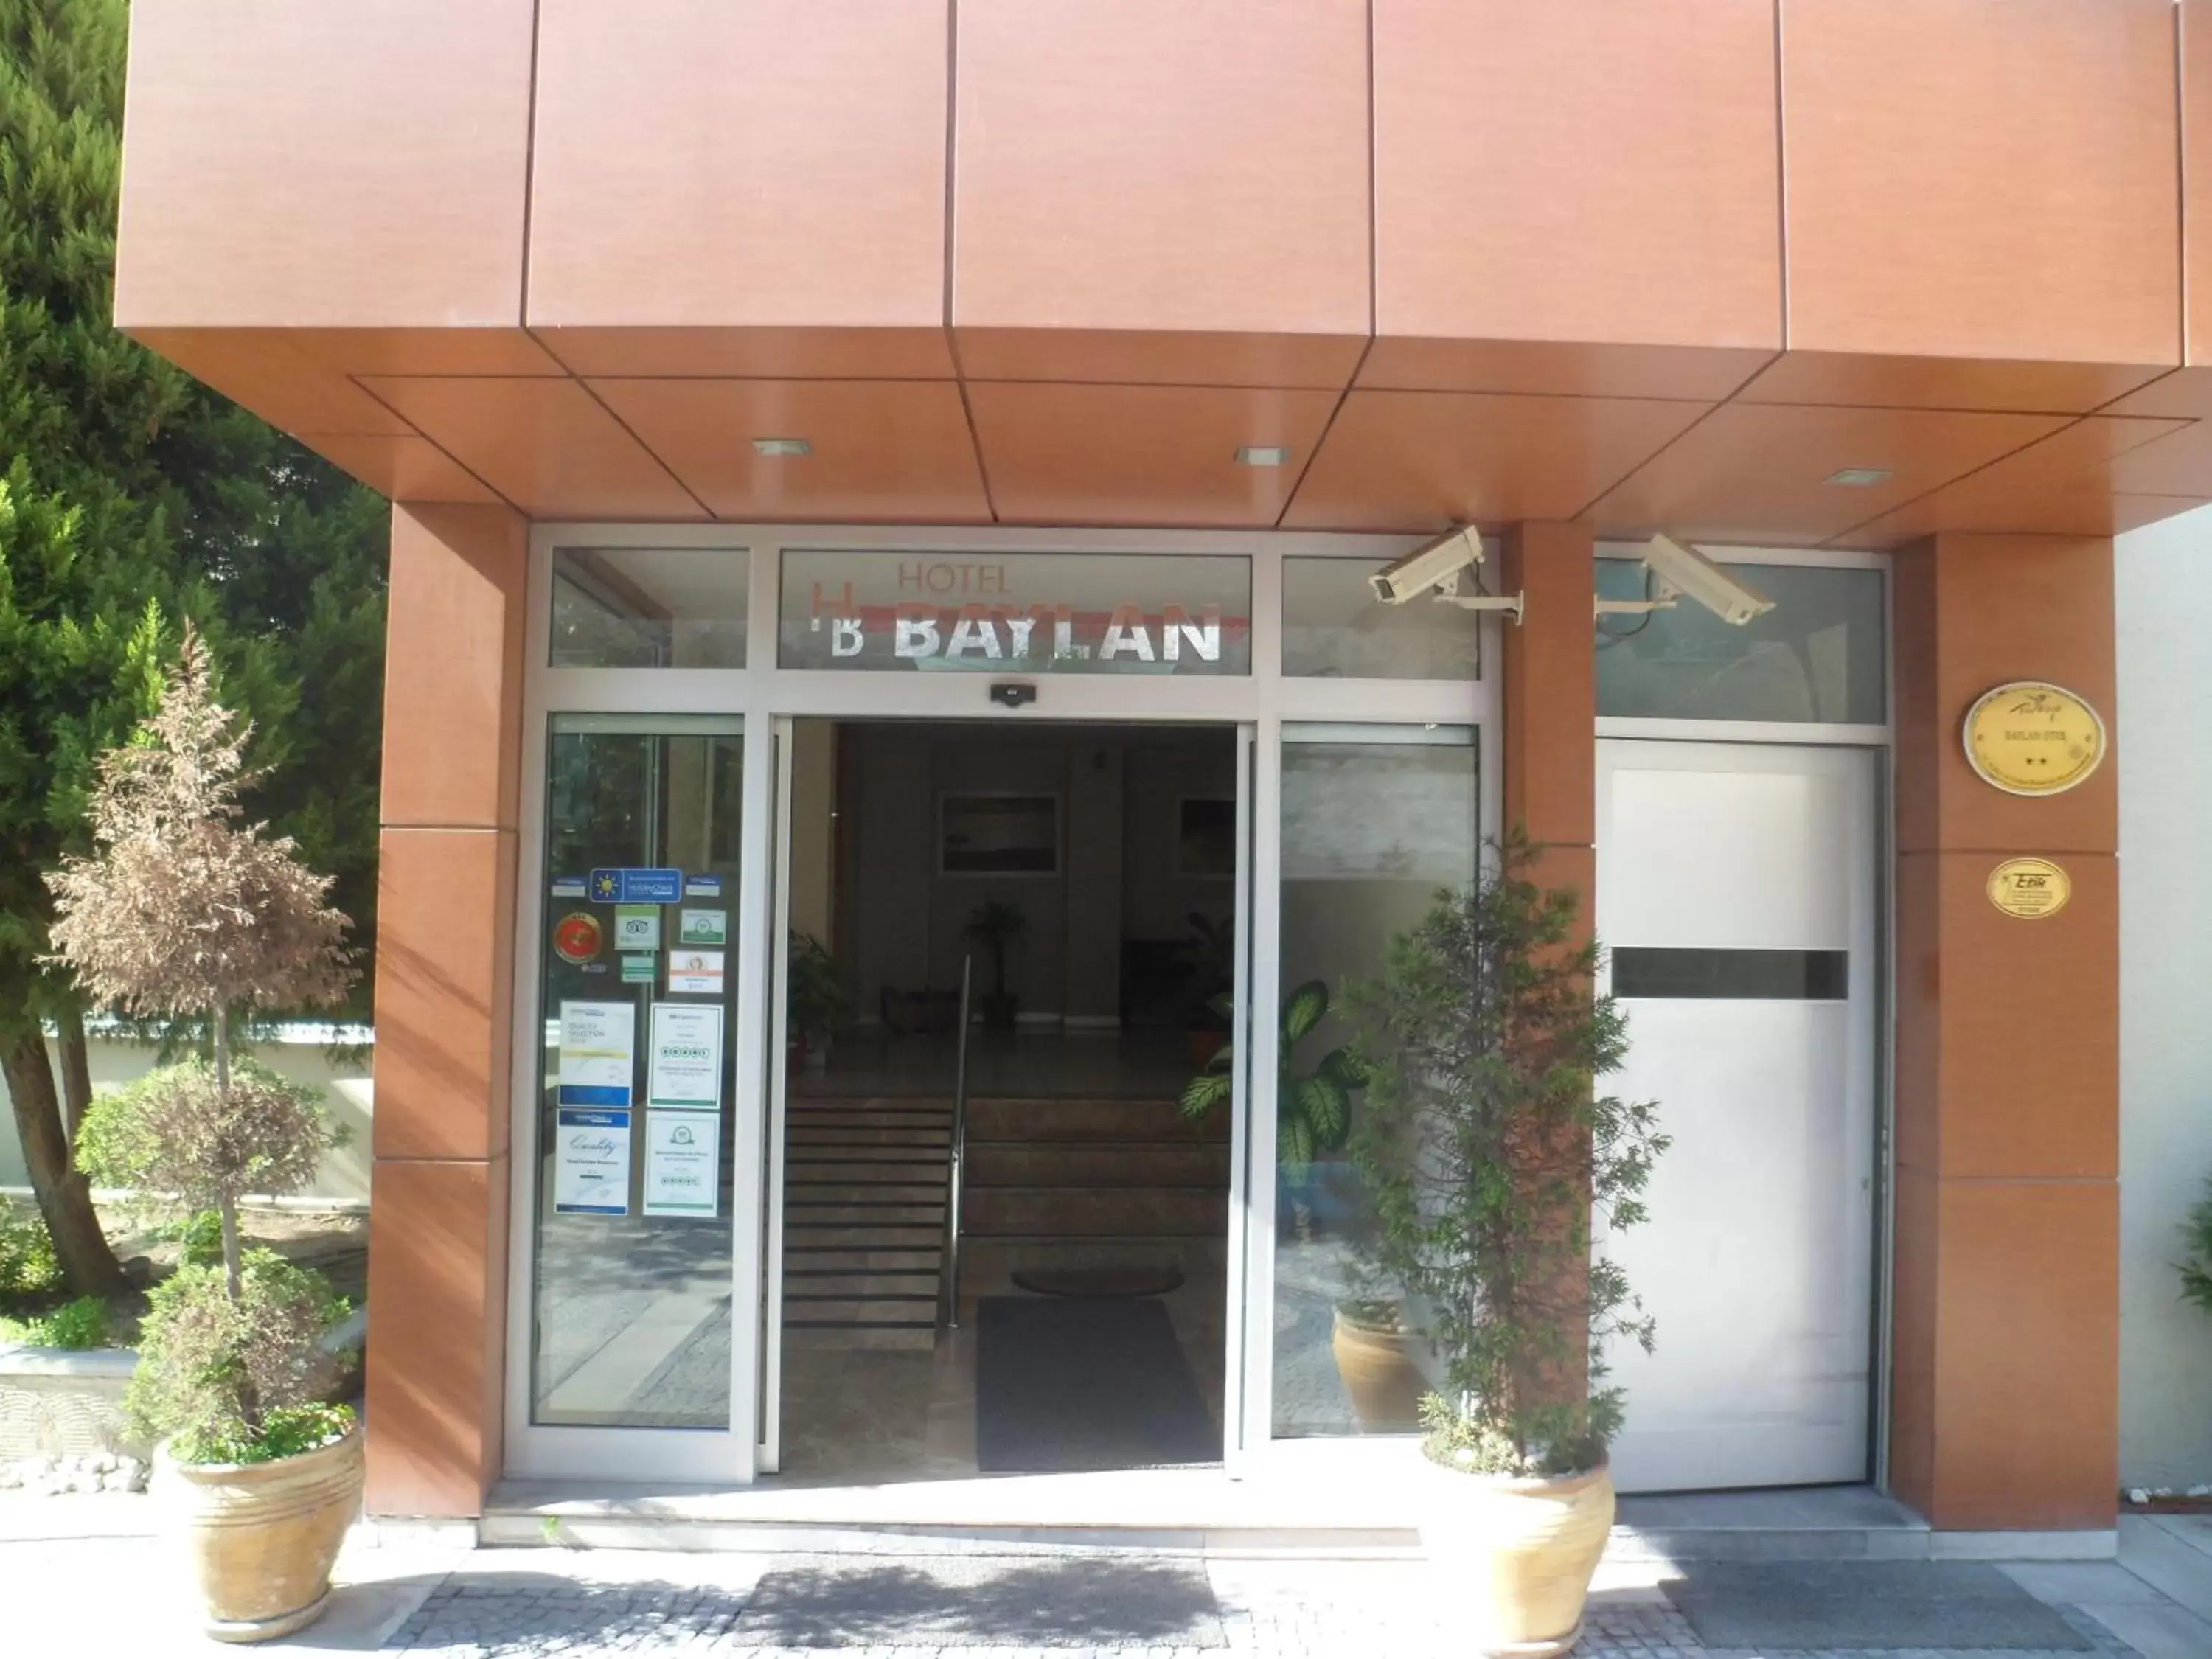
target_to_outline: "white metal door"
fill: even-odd
[[[1596,926],[1608,952],[1603,985],[1619,995],[1629,1022],[1630,1058],[1609,1091],[1658,1103],[1662,1128],[1674,1139],[1650,1184],[1650,1220],[1599,1245],[1622,1265],[1657,1328],[1654,1354],[1617,1342],[1607,1358],[1627,1395],[1626,1425],[1613,1450],[1615,1479],[1626,1492],[1860,1481],[1869,1468],[1875,1128],[1875,754],[1863,750],[1609,740],[1598,745]]]

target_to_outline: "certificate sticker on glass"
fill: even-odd
[[[715,1216],[718,1209],[719,1117],[701,1112],[655,1110],[647,1112],[647,1138],[641,1212],[647,1216]]]
[[[625,1110],[563,1109],[557,1113],[554,1188],[555,1209],[559,1212],[623,1216],[629,1212],[632,1111]]]
[[[718,950],[698,950],[679,947],[669,954],[667,989],[670,994],[720,995],[724,988],[724,951]]]
[[[724,908],[685,907],[679,911],[678,944],[720,946],[726,945],[727,912]]]
[[[647,1104],[653,1108],[719,1113],[721,1103],[723,1009],[714,1005],[658,1003],[653,1008]]]
[[[560,1005],[558,1106],[627,1109],[633,1104],[635,1006],[629,1001],[608,1002],[562,1000]]]
[[[617,951],[632,952],[657,951],[661,945],[661,911],[658,906],[625,904],[616,907],[615,940]]]

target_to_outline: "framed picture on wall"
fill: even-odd
[[[1012,876],[1054,875],[1059,873],[1060,799],[1051,794],[947,794],[940,798],[939,872],[947,875]]]
[[[1237,804],[1234,799],[1185,797],[1179,799],[1175,873],[1181,878],[1230,878],[1235,875],[1237,864]]]

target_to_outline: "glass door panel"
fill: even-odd
[[[744,772],[741,722],[722,717],[554,715],[548,737],[545,873],[548,896],[539,945],[540,1019],[530,1420],[549,1425],[727,1430],[731,1416],[736,933],[730,925],[739,884]]]
[[[1271,1431],[1279,1438],[1411,1431],[1425,1358],[1413,1354],[1409,1370],[1390,1334],[1399,1292],[1371,1267],[1372,1216],[1344,1146],[1360,1110],[1359,1089],[1343,1051],[1355,1038],[1348,1003],[1382,969],[1390,940],[1415,924],[1443,890],[1458,890],[1474,880],[1480,848],[1476,729],[1462,726],[1291,725],[1284,728],[1279,782],[1279,1007],[1253,1016],[1275,1021],[1276,1044],[1262,1031],[1255,1052],[1277,1054],[1273,1148],[1256,1148],[1255,1169],[1272,1169],[1274,1197]]]

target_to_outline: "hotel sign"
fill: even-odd
[[[2108,738],[2102,720],[2087,701],[2062,687],[2040,682],[2013,682],[1995,687],[1978,698],[1966,714],[1962,735],[1966,757],[1978,775],[1997,789],[2024,797],[2055,795],[2072,789],[2093,775],[2104,757]]]
[[[787,667],[854,671],[1218,675],[1249,673],[1249,562],[1243,557],[1090,554],[956,555],[794,550],[785,556],[780,627],[781,663]]]

